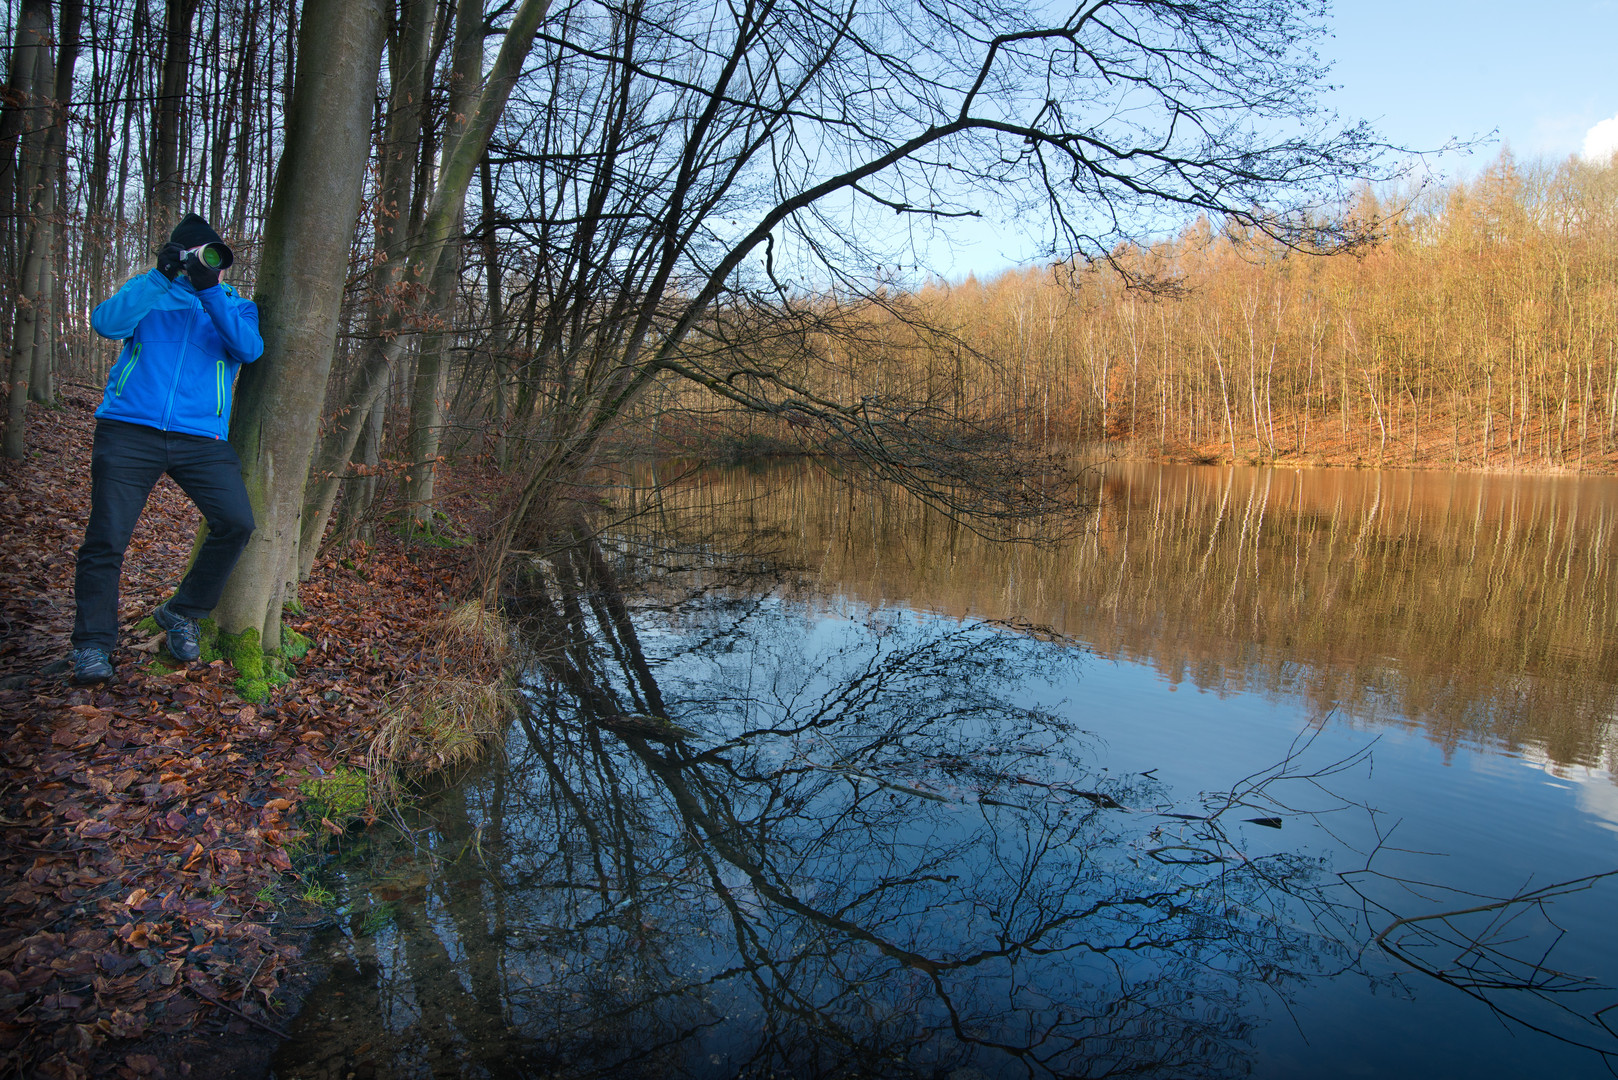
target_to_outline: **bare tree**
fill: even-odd
[[[182,213],[180,132],[187,87],[192,75],[191,33],[198,0],[165,0],[163,63],[153,128],[152,169],[147,175],[149,212],[148,227],[152,248],[159,246]]]
[[[469,116],[465,128],[455,140],[446,140],[429,198],[418,183],[416,194],[426,205],[399,277],[404,281],[436,281],[439,262],[460,227],[467,189],[518,80],[549,8],[550,0],[525,0],[513,13],[494,62],[475,96],[468,101]],[[317,452],[302,511],[299,568],[305,576],[310,569],[330,515],[346,463],[351,459],[362,431],[361,421],[391,383],[393,367],[405,351],[412,320],[404,306],[396,305],[387,313],[379,333],[369,344],[359,367],[333,413],[333,421]]]
[[[1322,25],[1313,6],[1263,1],[1191,7],[1154,1],[1081,3],[1056,20],[972,2],[922,7],[759,0],[717,13],[673,4],[640,4],[603,19],[571,7],[547,26],[545,61],[529,78],[500,138],[511,206],[504,216],[531,251],[547,310],[530,363],[546,382],[512,522],[552,511],[552,496],[591,464],[603,440],[653,386],[682,379],[756,412],[785,418],[944,506],[975,513],[989,490],[1017,494],[1002,508],[1019,514],[1051,508],[1025,462],[981,452],[987,432],[961,432],[956,415],[889,393],[828,394],[730,341],[745,312],[769,309],[801,338],[820,330],[811,285],[879,303],[887,293],[875,269],[917,259],[917,235],[996,202],[1010,212],[1043,213],[1051,255],[1110,258],[1118,243],[1174,214],[1200,209],[1291,245],[1324,251],[1365,239],[1366,222],[1324,227],[1318,210],[1345,195],[1347,182],[1374,173],[1378,144],[1364,127],[1332,128],[1313,109],[1321,69],[1306,49]],[[897,235],[880,220],[908,223]]]
[[[288,135],[265,237],[258,290],[265,355],[242,372],[230,437],[241,456],[258,527],[236,567],[215,617],[228,632],[259,631],[265,648],[277,648],[287,584],[296,580],[299,509],[335,345],[347,266],[370,146],[369,131],[386,18],[379,0],[308,0],[304,6]]]
[[[54,282],[52,262],[60,234],[57,200],[65,171],[66,103],[70,97],[83,13],[83,0],[64,0],[54,35],[58,56],[42,43],[17,53],[33,59],[33,127],[24,136],[25,151],[18,173],[18,204],[23,211],[18,234],[27,238],[20,248],[21,259],[10,363],[11,388],[4,448],[6,456],[18,460],[26,455],[26,400],[51,401],[55,334],[50,320]],[[24,22],[34,34],[40,33],[36,24]]]

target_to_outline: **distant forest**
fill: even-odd
[[[804,375],[831,393],[900,397],[924,407],[946,405],[1000,425],[1010,440],[1041,447],[1103,442],[1125,456],[1178,460],[1612,471],[1618,464],[1618,164],[1520,162],[1504,151],[1475,178],[1381,198],[1364,190],[1349,212],[1377,225],[1374,239],[1358,250],[1321,259],[1203,217],[1168,243],[1119,249],[1106,258],[1008,272],[986,281],[933,284],[839,312],[860,333],[824,336]],[[726,432],[759,445],[791,442],[790,426],[767,428],[753,415],[727,417]]]

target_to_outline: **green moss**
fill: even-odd
[[[266,658],[260,642],[260,635],[256,629],[250,628],[237,635],[217,633],[217,654],[230,661],[238,675],[235,685],[236,691],[244,700],[255,703],[261,702],[267,697],[271,684],[268,680]]]
[[[237,635],[220,635],[219,642],[220,651],[228,658],[240,676],[247,679],[263,679],[265,672],[265,658],[258,629],[250,628]]]
[[[305,609],[295,592],[283,602],[283,613],[301,616],[305,614]]]
[[[270,686],[268,680],[262,678],[254,679],[243,677],[235,680],[234,687],[238,695],[245,701],[255,704],[261,703],[268,697]]]
[[[292,661],[307,654],[311,644],[308,638],[290,629],[283,630],[282,649],[265,653],[258,630],[250,628],[237,635],[221,634],[210,619],[203,622],[203,660],[227,659],[236,671],[235,690],[245,700],[256,703],[264,700],[271,689],[291,682],[293,671]]]
[[[220,634],[217,623],[213,620],[205,618],[199,621],[199,629],[200,663],[207,664],[222,658],[218,643]]]
[[[299,785],[299,791],[307,798],[301,809],[308,820],[317,823],[323,818],[339,825],[360,815],[370,803],[370,784],[368,775],[360,770],[338,766],[327,776],[307,779]]]
[[[290,660],[302,659],[308,652],[312,644],[309,638],[292,629],[283,627],[282,632],[280,650],[281,655]]]

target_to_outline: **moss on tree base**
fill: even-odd
[[[234,686],[239,696],[251,703],[262,703],[272,688],[291,682],[293,661],[304,658],[313,644],[309,638],[289,628],[283,628],[281,648],[267,652],[262,647],[259,632],[253,628],[236,635],[223,634],[212,619],[201,619],[199,623],[200,662],[206,665],[222,659],[230,662],[237,674]],[[165,633],[152,616],[148,616],[135,625],[137,633],[150,637]],[[164,656],[171,657],[164,644]]]

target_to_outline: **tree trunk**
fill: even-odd
[[[399,293],[412,283],[400,281],[409,250],[415,238],[411,225],[412,187],[431,115],[427,108],[434,7],[432,0],[399,0],[398,29],[389,42],[390,93],[383,129],[375,220],[373,292],[377,299],[367,311],[366,341],[377,342],[384,330],[387,313],[405,300]],[[387,409],[385,386],[367,411],[360,439],[342,476],[342,513],[334,531],[340,536],[371,536],[367,514],[376,493],[381,440]],[[306,513],[304,534],[300,540],[299,580],[309,576],[324,532],[324,520]]]
[[[375,498],[381,442],[387,403],[384,394],[373,404],[363,427],[360,440],[351,459],[351,468],[342,481],[342,498],[339,517],[334,527],[335,536],[356,537],[369,542],[374,536],[374,528],[367,512]],[[311,570],[314,552],[318,545],[318,539],[305,550],[300,542],[300,579]]]
[[[336,340],[351,243],[358,215],[370,143],[371,119],[385,27],[382,0],[305,0],[297,51],[297,72],[285,144],[267,221],[258,281],[265,356],[242,371],[230,438],[240,454],[258,526],[232,576],[215,616],[227,632],[258,629],[266,649],[279,646],[282,606],[299,566],[300,512]]]
[[[31,114],[37,48],[47,48],[51,33],[51,0],[22,0],[17,16],[14,48],[11,55],[6,86],[0,97],[0,182],[15,182],[14,170],[20,136],[31,121]]]
[[[258,49],[259,0],[251,0],[242,20],[241,50],[243,61],[239,90],[240,96],[237,112],[240,119],[240,128],[234,143],[236,178],[236,189],[228,235],[239,238],[245,234],[253,168],[252,156],[253,120],[256,114],[256,72],[255,65]]]
[[[405,280],[433,279],[447,239],[458,228],[466,191],[547,13],[550,0],[524,0],[513,17],[495,63],[471,113],[464,136],[452,147],[446,146],[437,183],[422,227],[420,241],[413,247],[401,277]],[[388,315],[385,333],[374,340],[361,367],[320,447],[304,513],[305,573],[313,557],[312,544],[318,544],[337,493],[342,468],[353,452],[361,431],[359,420],[388,387],[390,366],[403,354],[404,315],[396,309]]]
[[[38,404],[51,404],[55,398],[54,368],[55,364],[57,312],[61,303],[56,275],[55,241],[58,231],[53,221],[46,221],[42,227],[43,255],[32,350],[31,377],[28,388],[28,399]]]
[[[23,133],[43,123],[36,95],[45,89],[36,85],[36,69],[40,52],[48,52],[51,33],[51,5],[49,0],[23,0],[18,15],[6,86],[0,100],[0,196],[0,270],[12,283],[20,279],[19,263],[27,230],[22,218],[30,196],[25,184],[30,151]],[[6,297],[0,315],[8,324],[15,316],[14,297]]]
[[[57,312],[66,308],[65,293],[57,279],[57,254],[63,232],[58,205],[65,188],[67,113],[78,54],[83,12],[83,0],[62,0],[57,37],[58,53],[54,74],[54,88],[46,136],[46,148],[38,183],[52,190],[43,205],[49,209],[32,223],[42,252],[42,262],[32,354],[32,379],[29,389],[30,400],[47,404],[55,400],[54,364],[59,351],[56,340]]]
[[[84,227],[79,238],[81,263],[87,268],[86,294],[88,307],[92,309],[105,299],[107,272],[113,257],[114,235],[110,227],[109,213],[112,146],[118,102],[127,91],[121,77],[128,75],[130,63],[125,63],[117,76],[100,67],[101,50],[92,48],[91,53],[91,84],[100,87],[109,78],[113,80],[109,92],[91,102],[90,143],[84,180]],[[93,14],[89,32],[92,41],[100,40]],[[96,351],[87,346],[86,353],[93,358]]]
[[[480,166],[482,205],[481,225],[489,326],[489,348],[493,379],[494,456],[497,467],[503,470],[509,466],[509,448],[507,440],[507,428],[510,422],[508,337],[503,304],[502,279],[495,225],[497,219],[491,166],[486,154]]]
[[[444,397],[455,336],[452,323],[460,271],[461,228],[467,184],[462,186],[452,212],[452,228],[431,278],[431,309],[436,330],[424,341],[412,389],[404,494],[411,524],[419,529],[430,528],[438,457],[444,424]],[[459,0],[457,7],[448,112],[443,144],[446,162],[465,133],[470,106],[482,81],[483,21],[483,0]]]
[[[190,77],[191,31],[197,0],[165,0],[165,50],[154,126],[153,169],[149,179],[148,234],[153,250],[163,243],[181,215],[182,198],[179,156],[180,125],[187,85]]]
[[[432,282],[431,314],[440,327],[424,337],[412,384],[406,450],[407,469],[402,494],[407,506],[410,524],[417,529],[430,529],[436,467],[444,421],[444,399],[455,337],[453,322],[460,270],[458,253],[460,245],[458,236],[445,244],[445,257],[440,257]]]
[[[32,382],[35,347],[45,282],[46,255],[51,237],[49,226],[58,188],[52,154],[55,144],[49,121],[49,100],[45,96],[54,86],[54,59],[47,45],[29,49],[34,64],[27,107],[34,118],[31,130],[24,131],[17,174],[19,206],[23,213],[18,234],[26,237],[20,265],[10,354],[8,416],[2,452],[9,458],[21,461],[26,455],[26,408]],[[49,21],[40,30],[47,40],[52,31]]]

